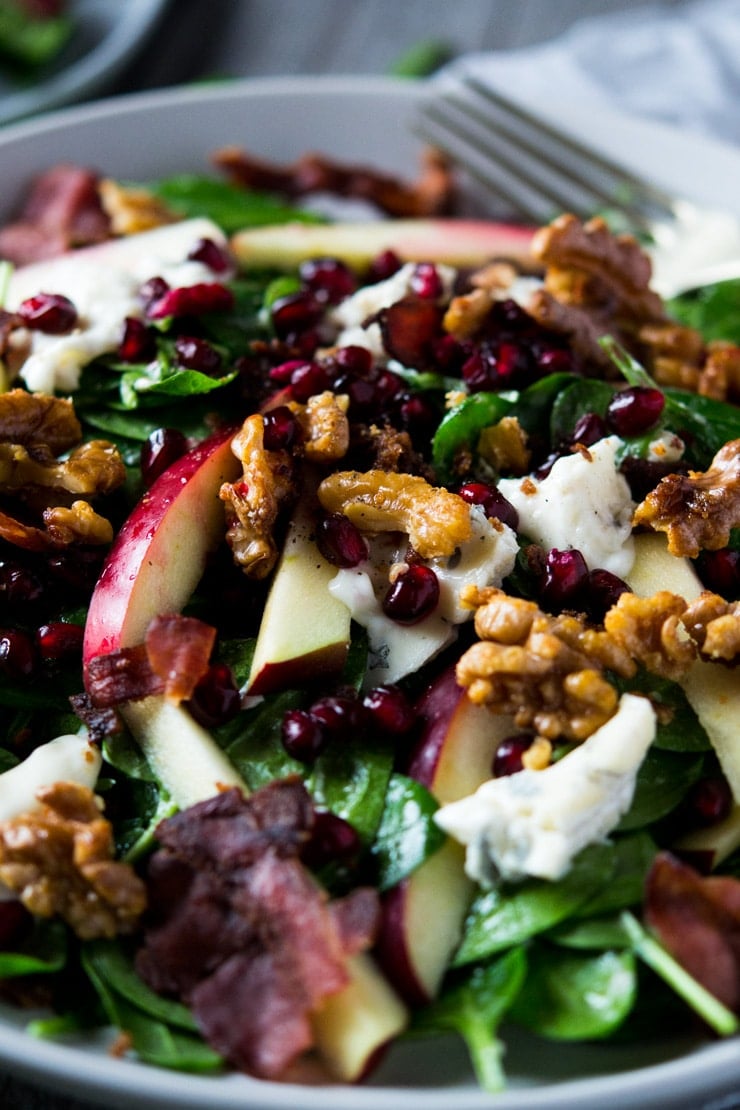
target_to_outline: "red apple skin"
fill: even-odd
[[[462,847],[450,840],[421,866],[384,896],[377,958],[391,983],[410,1006],[424,1005],[435,996],[452,952],[456,945],[474,886],[463,871],[464,855]],[[441,805],[468,795],[491,776],[491,759],[499,742],[514,730],[512,721],[473,704],[455,680],[454,667],[450,667],[432,684],[420,701],[419,712],[423,722],[421,736],[411,756],[407,773],[428,788]]]
[[[120,530],[109,552],[92,596],[87,618],[83,646],[83,667],[85,671],[92,657],[143,642],[145,631],[152,618],[162,613],[180,611],[191,595],[204,570],[208,555],[225,533],[223,507],[218,495],[221,484],[238,476],[242,467],[230,448],[236,428],[230,427],[215,433],[170,466],[144,494]]]

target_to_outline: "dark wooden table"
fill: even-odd
[[[126,92],[174,85],[210,78],[332,73],[376,74],[386,72],[413,45],[429,38],[446,44],[453,53],[522,47],[554,37],[583,17],[614,11],[638,11],[656,0],[409,0],[173,0],[154,36],[110,92]],[[4,1110],[90,1110],[90,1104],[37,1088],[8,1076],[0,1075],[0,1107]],[[665,6],[678,6],[682,0],[663,0]]]

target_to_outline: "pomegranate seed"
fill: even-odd
[[[219,283],[197,283],[193,285],[170,289],[147,306],[146,313],[147,317],[154,320],[191,315],[197,315],[231,310],[234,304],[234,296],[230,289]]]
[[[454,376],[458,376],[465,361],[472,354],[468,344],[461,342],[450,335],[444,335],[434,343],[434,362],[440,371]]]
[[[280,405],[263,413],[263,445],[268,450],[289,449],[294,442],[297,434],[298,427],[296,419],[290,408],[286,405]]]
[[[373,360],[372,353],[366,348],[355,345],[340,348],[333,354],[332,360],[338,371],[350,374],[359,377],[365,377],[371,374],[373,366]]]
[[[147,314],[150,307],[157,302],[169,292],[170,287],[167,281],[160,276],[156,276],[149,279],[141,285],[138,291],[138,296]]]
[[[537,359],[537,363],[540,370],[545,374],[560,373],[568,373],[573,371],[573,355],[568,351],[561,348],[549,348],[542,352]]]
[[[103,558],[103,552],[98,548],[82,548],[78,547],[73,551],[62,552],[48,559],[47,566],[50,576],[67,590],[87,594],[91,591],[99,575]]]
[[[293,373],[300,368],[306,365],[305,360],[299,359],[293,359],[282,363],[270,369],[268,375],[270,379],[282,385],[286,385],[290,383]]]
[[[591,446],[608,434],[606,423],[596,412],[586,412],[578,420],[574,428],[571,439],[573,443],[577,443],[587,446]]]
[[[171,428],[159,428],[153,432],[142,446],[140,458],[140,467],[144,484],[148,487],[173,463],[183,455],[188,450],[188,443],[185,436],[181,431]]]
[[[367,713],[361,702],[354,698],[336,695],[322,698],[314,702],[309,709],[310,716],[318,722],[325,736],[336,740],[347,741],[361,734],[366,728],[368,721]]]
[[[315,362],[304,362],[294,370],[291,379],[291,393],[294,399],[300,403],[306,403],[310,397],[321,393],[330,387],[332,383],[326,368]]]
[[[234,718],[241,708],[241,698],[230,667],[223,663],[215,663],[210,665],[206,673],[198,682],[188,703],[188,707],[193,717],[206,728],[215,728]]]
[[[386,369],[381,370],[374,382],[375,403],[381,407],[388,404],[397,399],[404,392],[405,384],[401,378],[392,371]]]
[[[319,721],[304,710],[296,709],[287,711],[284,715],[281,728],[282,743],[287,753],[293,758],[301,762],[312,762],[320,753],[326,742],[324,731]]]
[[[276,299],[271,306],[271,319],[276,335],[280,338],[286,339],[309,329],[321,319],[324,311],[323,305],[308,291],[300,291]]]
[[[135,363],[149,361],[154,357],[156,350],[155,338],[145,323],[136,317],[125,317],[122,336],[119,343],[117,354],[120,361]]]
[[[0,672],[7,674],[10,678],[28,678],[35,672],[37,659],[34,643],[29,635],[21,630],[5,628],[0,630]]]
[[[337,304],[353,293],[357,286],[355,276],[346,264],[335,258],[319,258],[304,261],[299,267],[299,276],[304,286],[310,290],[318,300],[330,304]]]
[[[495,488],[483,483],[471,482],[462,486],[459,491],[459,496],[469,504],[481,505],[484,509],[486,516],[496,518],[516,531],[519,524],[518,512],[510,502]]]
[[[370,264],[368,275],[368,283],[373,284],[387,279],[391,277],[400,270],[403,264],[399,256],[393,250],[385,250],[377,255]]]
[[[394,735],[401,735],[408,732],[414,725],[416,718],[416,714],[413,706],[403,691],[395,686],[387,685],[377,687],[369,691],[363,699],[363,705],[370,713],[374,725]]]
[[[607,408],[606,421],[609,427],[620,436],[636,436],[646,432],[656,425],[663,411],[665,400],[663,393],[659,389],[635,386],[619,391],[614,395]]]
[[[436,266],[432,263],[421,262],[417,264],[412,272],[409,284],[411,291],[422,298],[434,300],[439,298],[444,292],[443,284]]]
[[[413,435],[430,440],[439,422],[438,414],[428,400],[419,394],[414,394],[401,401],[399,408],[399,413],[402,427]]]
[[[78,319],[77,309],[70,299],[60,294],[40,293],[23,301],[17,309],[17,314],[27,328],[54,335],[67,333],[75,327]]]
[[[383,611],[389,617],[401,624],[414,624],[432,613],[438,604],[440,592],[438,577],[432,569],[422,564],[410,566],[399,574],[388,590],[382,604]]]
[[[221,274],[230,273],[234,268],[234,262],[227,249],[209,238],[201,238],[187,255],[188,260],[200,262],[216,273]]]
[[[557,612],[563,609],[577,607],[584,589],[588,581],[589,572],[583,555],[576,549],[559,550],[553,549],[547,553],[544,579],[540,591],[542,603],[548,610]]]
[[[523,733],[509,736],[498,745],[492,763],[492,772],[495,777],[502,777],[517,773],[523,769],[522,757],[531,746],[534,740],[533,735]]]
[[[77,624],[59,621],[55,621],[41,626],[36,630],[36,640],[41,658],[45,660],[61,660],[81,655],[84,635],[84,627]]]
[[[351,824],[344,819],[328,811],[318,811],[315,815],[314,825],[309,839],[302,851],[302,860],[309,867],[315,870],[329,863],[351,863],[357,856],[361,848],[361,841],[357,832]]]
[[[618,600],[622,593],[629,592],[629,587],[621,578],[602,568],[598,568],[589,572],[585,588],[585,606],[590,618],[597,622],[601,622],[607,612]]]
[[[733,806],[733,796],[727,780],[721,776],[713,776],[701,779],[692,786],[686,800],[688,811],[694,822],[703,826],[710,826],[718,823],[729,815]]]
[[[45,589],[43,582],[34,572],[18,563],[1,561],[0,566],[0,595],[9,605],[24,604],[36,601],[43,596]]]
[[[737,600],[740,595],[740,551],[727,548],[714,551],[706,551],[701,553],[697,562],[699,574],[704,585],[709,589],[721,595],[727,600]]]
[[[316,540],[319,550],[324,558],[333,565],[344,568],[350,568],[358,565],[367,558],[368,552],[366,542],[354,524],[343,513],[336,513],[328,516],[319,523],[316,533]]]
[[[198,337],[186,336],[179,336],[175,341],[175,352],[178,364],[184,368],[191,369],[210,376],[215,376],[221,368],[222,359],[217,350],[207,341]]]

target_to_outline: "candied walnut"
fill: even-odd
[[[73,494],[90,496],[112,492],[125,482],[125,468],[117,448],[106,441],[94,440],[80,445],[64,460],[32,457],[24,446],[17,444],[0,443],[0,487],[7,491],[16,490],[29,485],[62,490]]]
[[[611,334],[625,346],[633,346],[636,336],[645,324],[659,323],[667,319],[661,300],[650,288],[651,266],[649,258],[632,236],[613,236],[603,219],[596,218],[584,223],[566,213],[536,233],[532,245],[533,257],[546,266],[544,288],[534,292],[527,306],[528,310],[543,326],[569,335],[573,350],[586,361],[609,371],[612,363],[597,341],[605,334]]]
[[[550,765],[552,754],[552,742],[541,736],[537,736],[529,747],[522,755],[522,766],[528,770],[543,770]]]
[[[354,468],[362,470],[380,470],[416,474],[433,482],[432,470],[420,454],[416,452],[408,432],[399,430],[386,423],[382,428],[376,425],[352,424],[352,441],[350,450]]]
[[[396,177],[380,173],[366,166],[349,165],[309,152],[302,155],[291,165],[278,165],[257,159],[235,146],[220,149],[213,157],[214,162],[233,182],[246,188],[281,193],[291,197],[299,197],[310,193],[321,192],[367,200],[391,216],[409,217],[444,215],[452,210],[454,198],[454,181],[449,161],[437,150],[430,148],[423,150],[420,176],[414,183],[407,183]]]
[[[682,621],[689,634],[698,645],[702,655],[710,659],[734,662],[740,654],[740,601],[728,602],[721,597],[705,590],[701,595],[689,604],[682,616]]]
[[[236,561],[247,575],[260,579],[266,577],[274,566],[279,554],[272,534],[280,509],[292,493],[293,466],[290,454],[284,450],[269,450],[264,447],[264,420],[259,413],[247,418],[232,442],[232,450],[243,465],[243,477],[235,483],[224,483],[220,490],[220,499],[224,501],[228,528],[226,537]]]
[[[463,603],[468,607],[476,606],[475,625],[478,634],[485,637],[466,651],[458,662],[456,673],[458,683],[466,688],[472,701],[489,706],[495,713],[513,713],[517,727],[534,727],[546,741],[562,737],[578,741],[586,739],[614,714],[618,700],[617,690],[601,675],[605,664],[598,656],[630,665],[617,649],[612,650],[604,638],[586,637],[589,631],[576,618],[553,618],[542,612],[534,603],[510,597],[498,589],[468,587],[463,593]]]
[[[145,887],[130,866],[113,859],[114,844],[110,823],[102,816],[94,794],[88,788],[75,783],[59,782],[36,792],[41,808],[0,823],[0,879],[19,896],[24,905],[34,914],[42,917],[61,916],[81,939],[112,936],[133,931],[146,905]]]
[[[688,475],[670,474],[663,478],[636,509],[633,521],[634,525],[644,525],[667,534],[669,551],[674,555],[695,558],[701,550],[717,550],[727,545],[731,529],[740,525],[740,439],[726,444],[718,451],[706,472],[690,471]]]
[[[621,643],[632,656],[654,674],[675,680],[686,673],[696,658],[696,648],[680,622],[687,605],[684,599],[668,591],[660,591],[649,598],[642,598],[632,593],[623,593],[607,613],[604,620],[605,631]]]
[[[407,533],[413,547],[422,558],[450,557],[459,545],[470,538],[472,532],[468,505],[460,497],[441,487],[434,487],[421,477],[377,470],[362,473],[355,471],[336,472],[323,480],[318,489],[319,502],[327,512],[342,512],[361,530],[372,532],[398,531]]]
[[[309,398],[305,405],[294,402],[289,403],[289,408],[294,412],[303,434],[302,450],[305,457],[311,462],[321,463],[339,460],[347,453],[350,439],[347,412],[349,405],[349,398],[345,395],[337,395],[329,390]]]
[[[442,321],[442,326],[447,333],[459,340],[468,339],[476,333],[484,322],[490,310],[494,299],[489,291],[483,288],[477,288],[467,293],[458,295],[450,301]]]
[[[81,500],[75,500],[70,508],[59,506],[45,509],[42,516],[49,536],[55,546],[68,546],[75,543],[94,545],[107,545],[113,541],[113,527],[107,519],[96,512],[88,502]]]
[[[180,218],[152,193],[146,189],[126,187],[111,179],[104,179],[99,182],[98,190],[102,206],[110,221],[111,234],[115,236],[126,236],[150,230],[176,221]]]
[[[530,471],[531,453],[527,446],[527,435],[515,416],[507,416],[481,432],[478,442],[478,453],[500,473],[507,473],[515,475],[524,475]]]
[[[729,343],[716,341],[708,344],[706,358],[700,371],[697,390],[700,394],[717,400],[738,403],[740,399],[740,347]]]
[[[19,444],[31,450],[43,445],[52,455],[58,455],[80,442],[83,434],[71,400],[40,393],[30,393],[22,389],[14,389],[0,394],[0,442]]]

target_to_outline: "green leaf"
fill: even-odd
[[[620,832],[641,828],[653,823],[670,813],[682,800],[692,785],[702,774],[704,767],[704,757],[650,748],[637,774],[635,791],[630,809],[622,818],[618,826]]]
[[[641,668],[630,680],[612,676],[612,680],[620,693],[629,692],[644,694],[664,713],[669,710],[670,720],[658,721],[653,748],[686,753],[711,751],[711,742],[681,687],[671,680],[654,675]]]
[[[630,939],[619,917],[614,914],[609,916],[597,917],[567,921],[547,934],[549,940],[564,947],[582,950],[599,950],[612,949],[616,950],[630,946]]]
[[[706,341],[726,340],[740,345],[740,279],[731,279],[712,284],[670,300],[666,303],[667,313],[681,323],[700,332]]]
[[[400,774],[393,774],[390,779],[381,820],[372,849],[378,867],[377,884],[379,890],[384,891],[394,886],[419,866],[445,843],[445,835],[435,823],[433,817],[438,808],[438,803],[424,786],[412,779]]]
[[[432,442],[432,459],[437,472],[443,480],[453,476],[456,457],[464,450],[473,451],[482,430],[498,422],[512,410],[513,404],[499,393],[481,392],[469,396],[445,415],[435,432]]]
[[[513,1003],[510,1017],[535,1033],[553,1039],[570,1041],[605,1038],[621,1025],[632,1009],[636,994],[636,977],[634,956],[631,951],[606,951],[596,955],[579,953],[541,944],[530,949],[529,970],[525,985]]]
[[[76,24],[67,14],[47,18],[33,18],[18,0],[0,0],[0,56],[17,65],[34,69],[50,62],[58,55],[69,40]]]
[[[223,1065],[223,1059],[200,1039],[186,1033],[178,1032],[162,1021],[152,1017],[115,990],[101,974],[84,948],[82,954],[83,968],[96,991],[108,1019],[112,1025],[126,1032],[131,1039],[133,1050],[142,1061],[156,1066],[197,1073],[219,1071]]]
[[[205,176],[190,174],[181,174],[150,183],[146,187],[157,196],[169,207],[183,217],[208,217],[227,234],[232,234],[243,228],[298,221],[309,223],[319,223],[324,222],[319,216],[283,202],[270,194],[250,190]]]
[[[190,1010],[181,1004],[161,996],[152,991],[135,972],[133,962],[129,954],[125,952],[120,941],[101,939],[87,942],[84,947],[85,960],[107,986],[142,1011],[168,1024],[193,1032],[197,1032],[197,1025]]]
[[[641,903],[643,896],[645,879],[657,851],[657,847],[651,836],[645,830],[614,838],[612,842],[614,850],[614,867],[608,883],[576,910],[576,917],[583,918],[609,914]]]
[[[719,1035],[728,1036],[737,1033],[740,1026],[738,1018],[686,971],[643,927],[632,914],[624,912],[620,919],[636,954],[658,975]]]
[[[429,76],[453,58],[453,50],[450,44],[434,39],[425,39],[408,48],[391,66],[388,71],[390,76],[405,78],[417,78]]]
[[[591,379],[576,379],[556,396],[551,412],[550,421],[550,439],[554,446],[569,440],[579,419],[586,413],[594,412],[603,417],[607,407],[614,394],[614,388],[604,382]]]
[[[524,948],[515,948],[498,959],[487,964],[473,968],[465,978],[445,990],[440,997],[415,1015],[412,1032],[456,1031],[466,1042],[478,1080],[483,1089],[493,1093],[500,1090],[506,1085],[501,1066],[502,1046],[497,1037],[498,1026],[518,995],[525,980],[527,964]]]
[[[611,843],[591,845],[579,854],[564,877],[554,882],[537,879],[526,880],[519,884],[498,887],[481,893],[474,901],[464,927],[463,940],[452,962],[455,967],[484,959],[497,952],[527,940],[553,927],[574,913],[609,882],[615,868],[615,849]]]
[[[31,933],[25,940],[21,948],[17,952],[0,951],[0,979],[36,974],[49,974],[60,970],[66,965],[68,946],[67,941],[68,935],[65,926],[57,920],[49,920],[35,919]]]

